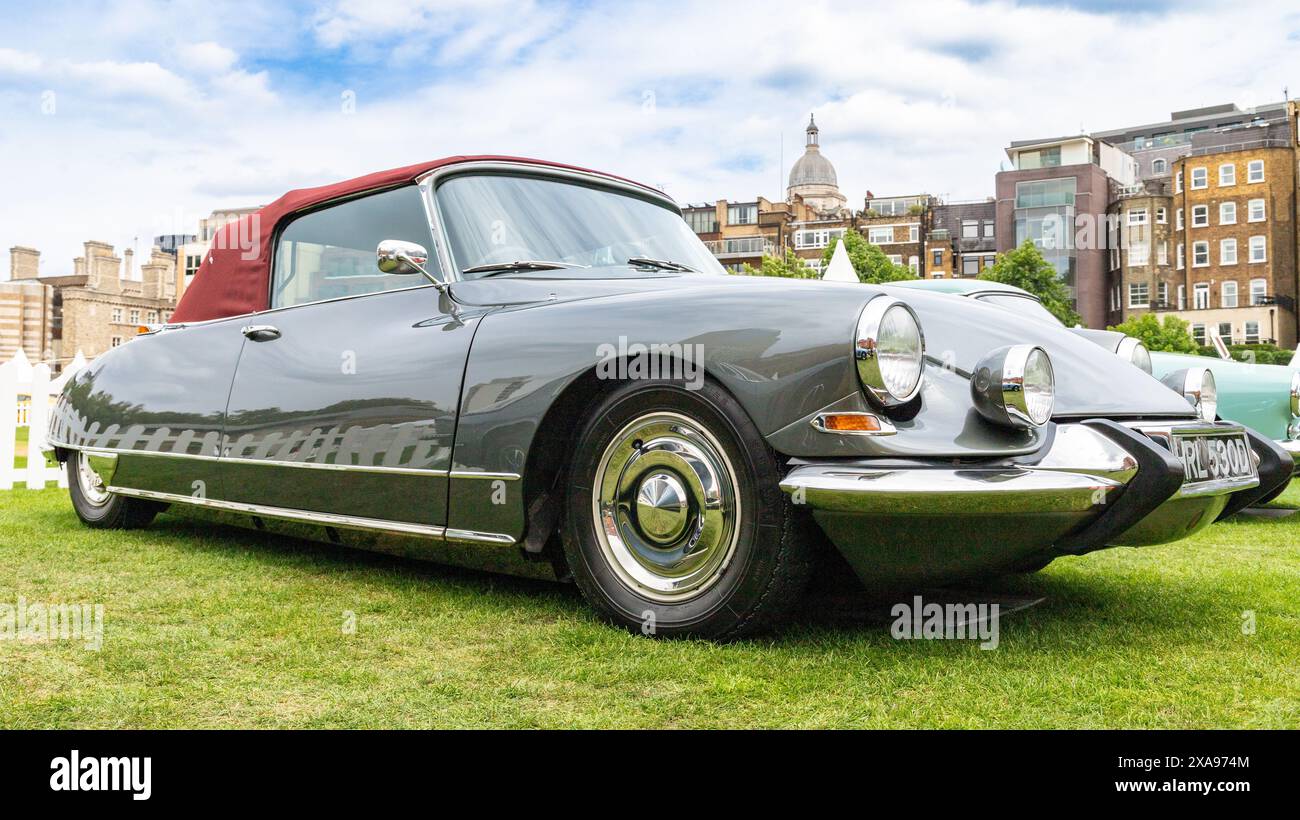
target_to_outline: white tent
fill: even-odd
[[[831,259],[822,276],[823,281],[833,281],[857,283],[860,281],[848,257],[844,241],[836,243]]]

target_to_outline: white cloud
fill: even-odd
[[[1300,67],[1292,35],[1300,25],[1285,3],[1260,3],[1248,10],[1253,26],[1226,25],[1226,12],[1210,7],[1180,8],[1171,14],[1097,15],[1064,8],[952,1],[892,5],[756,2],[744,6],[677,2],[560,7],[553,4],[338,0],[295,18],[253,3],[237,13],[207,14],[196,0],[165,4],[134,0],[129,10],[54,31],[15,17],[11,47],[0,48],[0,184],[22,195],[0,197],[0,248],[26,243],[44,249],[49,273],[62,272],[90,236],[125,244],[212,209],[265,202],[286,190],[453,153],[510,153],[588,165],[661,186],[681,201],[783,196],[785,172],[801,150],[807,114],[815,110],[824,146],[850,202],[859,203],[868,187],[878,194],[927,192],[961,199],[987,196],[1009,140],[1157,121],[1173,110],[1228,101],[1275,102]],[[41,115],[41,90],[58,91],[58,114]],[[1236,67],[1204,58],[1211,51],[1241,55]],[[356,91],[355,114],[339,104],[344,90]]]

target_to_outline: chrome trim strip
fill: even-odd
[[[109,486],[108,491],[115,494],[171,503],[185,504],[256,516],[309,523],[348,529],[389,532],[442,539],[447,531],[442,526],[417,524],[268,506],[203,498],[114,486]]]
[[[420,475],[434,477],[445,477],[449,475],[449,470],[402,467],[390,467],[379,465],[359,465],[313,462],[305,462],[202,455],[198,454],[148,450],[75,446],[53,442],[48,446],[83,451],[96,454],[175,458],[248,465],[315,469],[350,472]],[[511,474],[499,474],[492,477],[504,477]]]
[[[1290,454],[1295,464],[1295,473],[1300,473],[1300,440],[1286,440],[1276,442]]]
[[[810,425],[819,432],[836,435],[863,436],[884,436],[893,435],[898,432],[889,420],[877,414],[857,411],[847,411],[845,412],[819,413],[810,421]],[[878,431],[853,431],[833,430],[826,428],[826,418],[830,415],[845,415],[868,416],[876,419],[880,427]]]
[[[497,533],[491,533],[452,528],[447,528],[445,532],[446,540],[471,543],[482,543],[501,546],[511,546],[516,543],[516,539],[510,535]]]
[[[488,479],[514,481],[523,478],[520,474],[509,472],[474,471],[468,470],[451,470],[448,475],[454,479]]]

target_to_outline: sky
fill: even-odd
[[[0,0],[0,250],[21,244],[42,250],[41,275],[68,274],[85,240],[96,239],[145,255],[155,234],[196,232],[198,219],[217,209],[265,204],[285,191],[447,155],[497,153],[544,158],[603,170],[660,187],[680,203],[782,196],[789,167],[802,151],[807,116],[815,112],[824,154],[836,165],[841,189],[858,208],[869,189],[879,196],[925,192],[951,200],[989,197],[1009,141],[1157,122],[1172,111],[1233,101],[1244,107],[1278,101],[1289,84],[1300,95],[1300,9],[1293,2],[1217,3],[1106,0],[1014,3],[1001,0],[913,0],[902,2],[517,2],[502,0],[330,0],[276,3],[202,0],[32,3]],[[9,276],[6,253],[0,257],[0,279]]]

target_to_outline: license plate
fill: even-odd
[[[1174,436],[1172,442],[1175,454],[1184,462],[1185,485],[1195,486],[1211,483],[1257,479],[1257,468],[1245,434],[1225,435],[1194,435]]]

